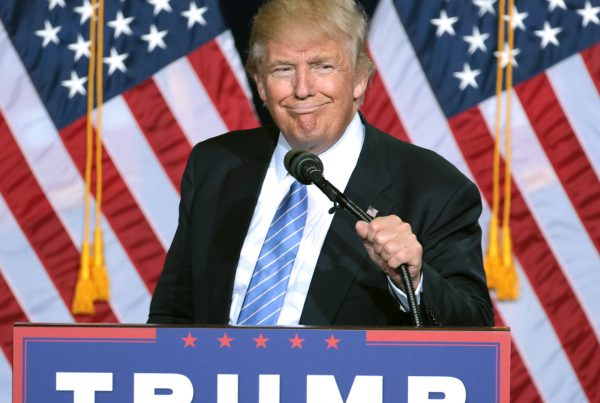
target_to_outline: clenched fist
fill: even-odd
[[[366,249],[371,259],[386,273],[396,286],[404,290],[400,273],[400,264],[407,264],[414,289],[418,286],[421,278],[423,248],[413,233],[410,225],[394,215],[375,218],[372,222],[358,221],[355,226],[357,233],[362,239]]]

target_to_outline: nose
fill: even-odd
[[[313,95],[314,95],[314,89],[315,85],[313,76],[311,70],[309,66],[302,66],[301,68],[297,68],[295,73],[294,92],[295,97],[299,99],[305,99]]]

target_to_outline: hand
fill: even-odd
[[[414,289],[418,286],[421,278],[422,264],[422,248],[408,223],[402,221],[398,216],[391,215],[376,218],[370,223],[363,221],[358,221],[355,226],[356,231],[362,239],[369,256],[394,283],[398,287],[404,290],[400,272],[400,264],[407,264]]]

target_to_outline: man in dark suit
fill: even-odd
[[[493,314],[482,265],[481,232],[477,222],[482,207],[476,186],[444,159],[432,152],[395,139],[373,128],[357,113],[373,68],[365,51],[366,17],[353,0],[272,0],[259,11],[253,23],[247,67],[277,127],[269,127],[230,133],[198,144],[193,150],[182,180],[179,225],[151,303],[149,322],[159,323],[395,326],[411,324],[399,268],[406,263],[427,325],[456,326],[492,326]],[[263,305],[277,305],[268,317],[256,323],[242,319],[258,269],[277,207],[295,181],[282,168],[283,155],[291,148],[303,148],[321,156],[329,180],[360,206],[375,206],[380,215],[370,223],[358,221],[342,210],[328,215],[325,197],[312,185],[306,189],[300,236],[285,270],[284,291]]]

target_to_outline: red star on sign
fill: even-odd
[[[220,343],[220,348],[226,347],[231,348],[231,341],[235,339],[229,337],[227,334],[228,333],[224,333],[223,337],[217,339]]]
[[[187,336],[183,338],[180,338],[185,342],[184,347],[184,348],[190,346],[193,348],[195,348],[195,341],[199,339],[194,337],[190,334],[192,333],[190,331]]]
[[[323,339],[326,341],[327,345],[327,349],[333,348],[338,349],[338,344],[340,341],[340,339],[335,338],[333,334],[327,339]]]
[[[266,344],[269,339],[264,337],[263,336],[261,332],[259,336],[260,337],[252,339],[256,342],[256,348],[257,348],[261,347],[266,349],[267,348]]]
[[[294,338],[290,338],[289,340],[291,343],[291,349],[297,348],[302,349],[302,344],[304,340],[304,339],[299,337],[296,333]]]

